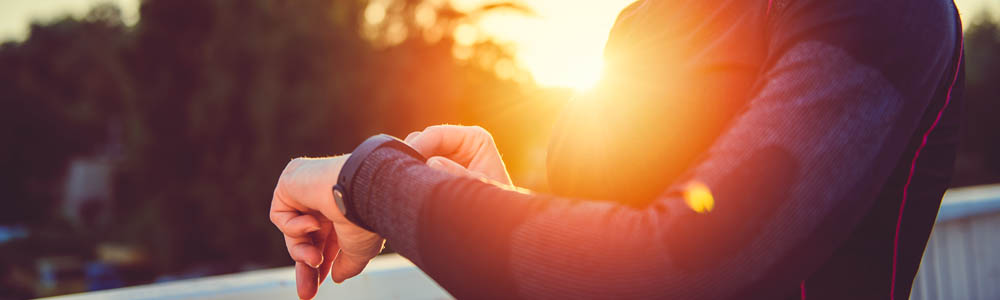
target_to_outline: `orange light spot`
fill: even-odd
[[[690,182],[684,190],[683,196],[686,204],[694,211],[700,213],[709,213],[714,207],[714,198],[708,186],[700,182]]]

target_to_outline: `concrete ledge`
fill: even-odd
[[[60,296],[45,299],[74,300],[108,300],[125,299],[158,300],[187,299],[292,299],[297,297],[293,266],[271,269],[146,285]],[[338,285],[327,278],[320,288],[316,299],[452,299],[452,297],[408,260],[396,254],[389,254],[376,257],[361,274]]]

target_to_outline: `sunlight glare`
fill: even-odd
[[[545,86],[568,87],[579,91],[589,89],[601,78],[603,66],[603,48],[610,30],[619,12],[634,0],[584,1],[559,0],[530,0],[525,2],[538,16],[525,16],[512,13],[499,13],[488,15],[481,19],[478,24],[484,33],[504,43],[512,46],[518,65],[527,69],[537,83]],[[455,0],[456,8],[472,7],[490,2],[475,0]]]

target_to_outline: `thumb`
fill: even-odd
[[[435,156],[427,159],[427,164],[430,168],[442,171],[458,176],[465,176],[478,177],[474,173],[470,171],[463,166],[447,158],[440,156]]]

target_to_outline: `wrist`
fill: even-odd
[[[403,142],[389,135],[381,134],[369,138],[356,148],[349,157],[345,159],[343,167],[338,173],[336,182],[331,191],[334,197],[335,206],[345,219],[366,230],[373,231],[371,227],[362,220],[358,210],[357,201],[364,201],[364,199],[357,199],[358,189],[364,189],[370,185],[371,176],[359,176],[367,158],[373,153],[382,148],[394,148],[422,161],[427,161],[423,156]]]
[[[347,160],[350,158],[351,154],[347,154],[339,155],[331,158],[330,164],[327,168],[326,173],[324,176],[325,186],[326,190],[330,190],[336,185],[338,177],[342,170]],[[345,217],[342,212],[334,205],[328,205],[332,202],[336,203],[336,199],[332,199],[328,202],[322,203],[319,206],[319,212],[325,216],[330,220],[336,222],[343,221]]]

